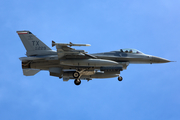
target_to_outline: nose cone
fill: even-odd
[[[172,62],[166,59],[154,56],[152,56],[152,63],[165,63]]]

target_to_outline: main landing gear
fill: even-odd
[[[79,75],[81,74],[77,71],[73,73],[73,77],[77,79],[74,80],[74,84],[76,85],[80,85],[81,84],[81,80],[79,79],[81,75]]]
[[[73,75],[73,76],[75,79],[74,84],[76,85],[80,85],[81,83],[80,77],[82,76],[81,72],[82,74],[85,70],[84,68],[83,70],[74,72]]]
[[[123,79],[120,75],[118,78],[118,81],[122,81]]]
[[[84,68],[83,70],[74,72],[73,75],[74,79],[75,77],[74,84],[76,85],[80,85],[81,83],[80,77],[84,74],[81,73],[84,73],[82,72],[86,70]],[[118,79],[118,81],[122,81],[123,79],[123,77],[119,76]]]
[[[81,84],[81,80],[79,79],[75,79],[74,82],[75,85],[80,85]]]
[[[80,73],[76,71],[76,72],[73,73],[73,76],[74,78],[78,78],[80,75]]]

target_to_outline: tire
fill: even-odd
[[[118,78],[118,81],[122,81],[123,79],[120,75]]]
[[[75,85],[80,85],[81,84],[81,80],[79,79],[80,80],[75,79],[74,82]]]
[[[78,72],[74,72],[73,75],[74,78],[78,78],[80,75],[80,73]]]

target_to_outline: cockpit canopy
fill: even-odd
[[[122,49],[118,50],[118,51],[126,53],[130,53],[143,54],[141,51],[134,49],[128,48],[124,48],[126,49]]]

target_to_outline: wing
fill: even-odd
[[[55,43],[53,40],[52,43],[52,47],[55,46],[56,46],[58,58],[64,58],[62,57],[69,58],[96,58],[95,56],[87,54],[88,53],[83,50],[77,50],[73,48],[70,47],[73,46],[91,46],[88,44],[74,44],[70,42],[69,44],[59,43]]]

